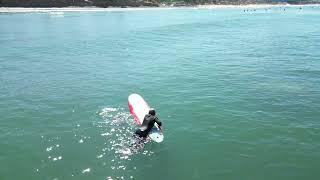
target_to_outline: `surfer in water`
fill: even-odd
[[[145,116],[142,124],[140,128],[135,131],[135,134],[141,138],[145,138],[144,139],[147,137],[154,125],[154,123],[156,123],[160,126],[159,127],[161,131],[161,127],[162,123],[158,118],[156,115],[156,111],[152,108],[148,111],[150,112],[146,115]]]
[[[154,125],[154,123],[156,123],[160,126],[159,127],[161,131],[161,127],[162,123],[161,122],[156,115],[156,113],[154,109],[152,107],[149,111],[149,113],[145,115],[143,122],[140,128],[136,130],[133,136],[134,140],[134,142],[129,146],[130,150],[130,152],[137,152],[138,150],[143,148],[145,143],[147,142],[147,137]]]

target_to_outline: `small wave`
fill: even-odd
[[[50,12],[47,13],[51,16],[50,17],[56,18],[54,17],[64,17],[64,12],[54,11],[52,11]]]
[[[312,77],[315,76],[319,77],[320,75],[320,70],[314,69],[298,69],[296,70],[292,70],[291,72],[297,75],[304,75]]]
[[[54,12],[49,12],[50,15],[64,15],[64,12],[58,12],[52,11]]]

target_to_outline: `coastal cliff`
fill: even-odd
[[[278,3],[299,4],[305,4],[320,3],[320,0],[182,0],[178,1],[172,0],[0,0],[0,7],[70,7],[68,6],[83,7],[91,6],[100,7],[135,7],[148,6],[152,7],[165,6],[190,6],[208,4],[238,5],[243,4],[274,4]]]

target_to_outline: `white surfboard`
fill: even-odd
[[[128,98],[128,104],[130,111],[131,115],[134,117],[135,121],[139,126],[141,125],[146,114],[148,114],[150,108],[148,104],[146,102],[140,95],[136,94],[131,94]],[[150,139],[158,143],[162,142],[164,138],[164,137],[162,132],[156,123],[155,124],[148,136],[150,137]]]

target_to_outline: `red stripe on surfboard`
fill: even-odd
[[[130,101],[128,101],[128,106],[131,114],[134,118],[134,120],[135,120],[137,124],[141,126],[141,124],[138,117],[137,116],[134,111],[134,109],[132,105],[131,106]],[[144,104],[150,109],[150,107],[144,99],[139,95],[142,99]],[[148,136],[149,141],[151,139],[149,135]]]
[[[128,105],[130,112],[133,116],[135,120],[138,125],[142,125],[141,124],[138,117],[137,116],[134,112],[132,105],[131,106],[130,102],[128,102]]]

